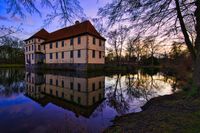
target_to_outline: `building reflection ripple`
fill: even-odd
[[[55,105],[74,112],[77,116],[81,115],[82,116],[89,118],[91,115],[101,102],[105,99],[104,95],[105,81],[105,76],[101,76],[93,75],[88,76],[87,74],[65,73],[53,72],[55,73],[38,73],[34,72],[26,71],[25,79],[26,83],[26,91],[25,95],[30,98],[37,102],[42,106],[44,107],[48,104],[51,103]]]

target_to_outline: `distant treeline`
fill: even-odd
[[[24,49],[23,51],[24,42],[18,39],[18,38],[6,36],[7,37],[4,37],[0,38],[0,64],[24,64]]]

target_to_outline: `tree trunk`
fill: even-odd
[[[192,58],[193,60],[194,62],[196,58],[196,54],[192,43],[189,37],[186,27],[185,23],[183,19],[183,14],[182,16],[180,5],[179,0],[175,0],[176,6],[177,16],[180,23],[180,25],[182,32],[184,36],[185,42]],[[200,0],[195,0],[198,1]]]
[[[198,0],[196,0],[195,4],[197,8],[196,9],[195,13],[196,21],[196,25],[195,27],[197,35],[195,42],[196,58],[193,64],[194,66],[193,76],[193,80],[196,86],[196,88],[197,86],[199,90],[200,88],[200,1]]]

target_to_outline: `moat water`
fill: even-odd
[[[107,127],[112,125],[111,120],[118,116],[133,112],[138,112],[142,111],[141,107],[152,98],[160,96],[172,94],[177,90],[175,77],[166,75],[166,74],[160,71],[153,71],[138,70],[134,72],[126,73],[92,73],[88,74],[81,72],[53,71],[45,72],[27,71],[24,69],[0,69],[0,132],[3,133],[96,133],[103,132]]]

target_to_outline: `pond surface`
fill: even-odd
[[[149,100],[154,97],[171,94],[177,90],[175,78],[167,75],[161,72],[146,72],[139,70],[135,72],[122,74],[122,73],[114,74],[90,74],[61,71],[57,72],[53,71],[44,73],[27,71],[23,69],[0,69],[0,132],[3,133],[61,133],[95,133],[102,132],[104,129],[112,124],[111,120],[118,116],[132,112],[138,112],[142,111],[141,107]]]

